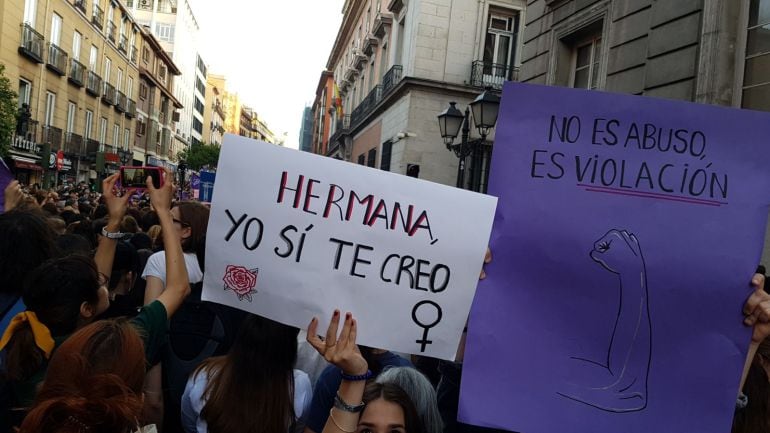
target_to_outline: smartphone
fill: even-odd
[[[161,187],[163,183],[161,168],[157,167],[141,166],[125,166],[120,168],[120,183],[123,188],[129,188],[146,189],[146,179],[149,175],[152,179],[153,185],[156,189]]]

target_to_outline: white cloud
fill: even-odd
[[[199,37],[201,53],[211,72],[226,75],[228,90],[238,92],[243,102],[253,107],[275,134],[288,133],[287,146],[297,147],[304,106],[312,103],[321,73],[325,67],[342,19],[343,0],[296,0],[292,1],[242,0],[189,0],[201,30]]]

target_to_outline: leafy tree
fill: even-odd
[[[5,65],[0,64],[0,156],[4,156],[8,155],[12,135],[16,127],[17,103],[16,101],[17,95],[12,89],[10,80],[4,74]]]
[[[211,168],[215,168],[218,162],[221,147],[218,145],[207,145],[204,143],[200,144],[194,144],[187,150],[179,153],[179,159],[184,159],[186,162],[189,169],[196,170],[200,170],[203,166],[207,166]]]

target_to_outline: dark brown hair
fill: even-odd
[[[367,405],[375,400],[382,399],[400,406],[404,414],[405,428],[406,433],[422,433],[424,429],[414,405],[410,398],[402,388],[393,383],[382,383],[372,382],[367,385],[363,397],[363,402]]]
[[[83,301],[93,305],[98,304],[100,283],[98,273],[92,259],[78,255],[74,255],[58,259],[49,260],[36,268],[25,282],[23,300],[28,310],[35,313],[39,321],[47,327],[54,338],[68,335],[76,330],[80,316],[80,308]],[[26,380],[33,376],[44,364],[44,355],[36,346],[30,325],[24,323],[14,333],[6,349],[8,377],[13,380]]]
[[[47,260],[57,256],[57,251],[55,240],[55,234],[48,225],[44,217],[38,212],[29,212],[14,210],[0,215],[0,292],[15,296],[21,295],[25,278],[31,271]]]
[[[208,431],[212,433],[238,432],[247,433],[286,433],[295,419],[293,399],[294,393],[293,368],[297,357],[297,329],[254,315],[249,315],[242,324],[237,337],[227,356],[206,360],[194,374],[208,374],[208,381],[204,393],[205,403],[201,415],[208,425]]]
[[[142,390],[145,374],[145,359],[143,342],[137,330],[126,320],[102,320],[86,326],[74,334],[57,349],[48,367],[46,378],[33,406],[23,422],[20,433],[66,432],[87,432],[91,433],[114,432],[122,433],[135,430],[142,410]]]
[[[184,252],[189,253],[194,253],[205,237],[207,230],[207,226],[210,212],[208,208],[197,202],[187,201],[181,201],[174,206],[179,209],[180,221],[191,229],[191,236],[182,240],[182,247]]]

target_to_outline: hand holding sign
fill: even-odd
[[[755,274],[752,280],[752,285],[755,289],[744,305],[743,311],[745,318],[743,323],[747,326],[754,326],[752,337],[752,343],[760,343],[770,335],[770,295],[764,289],[764,275],[759,274]]]
[[[21,186],[18,181],[14,180],[7,185],[4,191],[4,211],[7,212],[17,207],[21,203],[24,196],[24,193]]]
[[[318,320],[314,316],[309,325],[307,331],[307,341],[329,362],[340,368],[345,374],[358,376],[366,374],[368,370],[368,363],[363,357],[356,343],[357,329],[357,324],[351,313],[347,312],[339,339],[337,336],[340,314],[339,310],[335,310],[326,333],[326,337],[322,340],[317,334]]]

